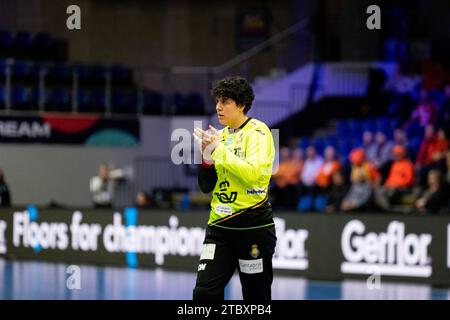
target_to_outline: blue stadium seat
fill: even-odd
[[[314,207],[316,211],[320,212],[324,212],[327,204],[327,196],[323,195],[319,195],[315,197],[314,202]]]
[[[31,64],[28,62],[20,60],[16,60],[12,65],[11,73],[13,78],[23,79],[27,79],[31,77]]]
[[[345,154],[339,154],[339,159],[343,169],[344,168],[345,168],[349,166],[350,165],[349,154],[349,153]]]
[[[363,132],[363,128],[362,121],[357,119],[353,119],[349,121],[349,129],[348,133],[353,136],[361,136]]]
[[[161,93],[153,91],[144,91],[143,98],[143,113],[146,114],[162,114],[163,110],[163,97]]]
[[[377,131],[381,131],[382,132],[386,135],[388,139],[391,139],[393,135],[393,129],[391,126],[390,120],[387,118],[382,117],[377,119]]]
[[[299,142],[298,147],[303,150],[307,150],[305,149],[310,146],[311,142],[310,138],[305,136],[303,138],[302,136]]]
[[[41,71],[45,71],[46,76],[49,72],[50,67],[48,63],[40,62],[36,62],[31,65],[31,72],[32,76],[36,79],[39,79],[39,75]]]
[[[377,126],[377,130],[384,131],[388,131],[392,129],[391,127],[389,118],[381,117],[382,118],[378,118],[376,122]]]
[[[177,205],[177,209],[181,211],[186,211],[190,209],[191,207],[191,203],[189,195],[189,193],[185,193],[181,198],[180,201]]]
[[[108,68],[104,65],[99,64],[91,66],[91,74],[90,72],[91,81],[100,84],[104,84],[106,79],[107,69]]]
[[[349,141],[345,138],[341,139],[340,139],[338,143],[338,147],[337,149],[338,153],[343,157],[341,158],[347,158],[349,153],[350,153],[352,147]]]
[[[91,81],[92,79],[92,68],[90,65],[82,64],[77,64],[73,66],[74,70],[78,73],[78,79],[80,83],[87,83]]]
[[[413,155],[417,155],[419,151],[423,139],[421,136],[417,136],[410,139],[410,148]]]
[[[350,139],[350,145],[351,149],[361,147],[363,143],[363,140],[361,135],[357,136],[355,136]]]
[[[40,108],[39,107],[40,92],[39,87],[33,87],[31,93],[31,100],[32,106],[36,109]],[[44,90],[42,94],[43,94],[43,100],[44,108],[46,104],[47,106],[49,96],[48,91],[49,90]]]
[[[133,106],[129,93],[128,93],[124,90],[116,89],[112,91],[112,102],[111,100],[112,108],[112,112],[115,113],[136,113],[136,107],[135,103]]]
[[[335,148],[336,150],[338,143],[338,139],[336,135],[328,135],[324,140],[325,145],[327,146],[331,146]]]
[[[91,104],[91,94],[88,90],[84,88],[80,88],[77,93],[78,103],[78,109],[81,110],[88,110],[89,112],[89,108]]]
[[[12,108],[15,109],[23,109],[29,106],[31,99],[30,93],[28,89],[29,88],[27,88],[23,86],[14,86],[12,89],[11,97],[12,103]]]
[[[325,143],[323,139],[321,138],[315,138],[312,143],[313,143],[314,147],[315,147],[318,154],[322,155],[324,151],[325,147]]]
[[[370,118],[363,121],[363,129],[364,131],[368,131],[375,132],[377,127],[376,126],[376,120],[372,118]]]
[[[106,106],[106,99],[105,90],[103,89],[94,89],[93,91],[92,89],[91,100],[91,108],[87,110],[79,110],[83,112],[85,111],[92,112],[102,112],[105,110]]]
[[[2,86],[0,86],[0,106],[4,106],[6,103],[6,92],[4,87]]]
[[[297,210],[301,212],[306,212],[311,211],[311,210],[313,206],[313,197],[310,195],[304,195],[299,198],[297,206]]]
[[[349,130],[349,126],[347,120],[343,119],[339,119],[337,125],[337,134],[340,136],[344,136],[348,134]]]
[[[47,79],[51,82],[55,82],[59,84],[66,83],[70,83],[72,80],[72,67],[64,63],[55,63],[49,67]]]
[[[71,95],[70,90],[63,88],[58,87],[50,91],[48,99],[48,107],[46,107],[46,110],[68,110],[70,109],[71,101]]]
[[[395,129],[400,127],[401,126],[401,122],[400,119],[394,118],[392,119],[390,119],[390,124],[391,130],[395,130]]]
[[[424,133],[424,128],[417,123],[415,123],[411,125],[406,131],[407,136],[410,137],[420,136],[423,137]]]

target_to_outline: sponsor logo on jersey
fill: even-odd
[[[265,189],[266,188],[254,188],[252,189],[247,189],[247,195],[261,195],[261,194],[265,195],[267,193]]]
[[[227,205],[219,204],[215,206],[214,211],[219,214],[224,214],[231,215],[232,213],[232,207]]]
[[[214,194],[221,203],[232,203],[236,201],[237,196],[237,192],[235,191],[231,192],[229,195],[225,192],[227,191],[229,186],[230,186],[229,182],[227,180],[223,180],[225,181],[220,182],[219,186],[220,190],[220,192],[215,192]]]
[[[233,145],[234,138],[231,136],[229,136],[226,141],[225,144],[227,146],[231,145],[232,143]]]

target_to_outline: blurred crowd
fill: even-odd
[[[273,175],[270,187],[271,191],[271,201],[275,209],[284,210],[331,212],[360,211],[416,213],[443,213],[450,212],[450,158],[449,141],[450,117],[450,83],[435,83],[423,76],[404,73],[400,68],[395,77],[386,83],[385,91],[390,95],[387,118],[396,120],[396,126],[391,134],[383,130],[363,130],[358,144],[352,146],[348,153],[344,151],[338,152],[334,145],[325,145],[322,152],[313,144],[301,148],[301,144],[293,149],[286,147],[280,148],[280,162]],[[341,139],[355,140],[353,136],[341,137]]]

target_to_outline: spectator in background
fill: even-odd
[[[151,208],[153,207],[151,199],[147,192],[143,191],[139,191],[136,195],[135,203],[138,208],[142,209],[146,209]]]
[[[379,183],[380,176],[378,171],[376,167],[368,161],[366,159],[364,150],[361,148],[357,148],[351,151],[349,158],[351,165],[351,183],[355,183],[360,173],[365,176],[365,180],[375,185],[375,184]]]
[[[417,157],[416,160],[416,167],[421,168],[421,167],[429,165],[432,161],[432,155],[436,139],[435,129],[433,125],[429,125],[425,127],[424,137],[420,146],[419,152]]]
[[[281,160],[279,165],[272,177],[274,183],[271,190],[271,193],[274,197],[274,201],[273,205],[279,208],[294,209],[296,204],[297,191],[296,190],[299,183],[299,178],[303,165],[303,152],[300,148],[295,149],[291,156],[290,150],[286,147],[280,148],[280,156]]]
[[[437,132],[437,136],[433,151],[431,156],[432,158],[432,164],[435,166],[433,167],[445,172],[446,165],[446,161],[445,159],[446,153],[449,147],[449,140],[447,134],[447,133],[443,128],[439,128]]]
[[[321,166],[319,170],[318,174],[316,178],[316,183],[322,192],[326,192],[329,187],[331,183],[331,178],[333,173],[341,169],[341,164],[337,158],[335,150],[333,146],[326,146],[324,153],[324,161]]]
[[[446,181],[449,186],[450,184],[450,150],[447,150],[446,155]]]
[[[367,158],[378,170],[381,175],[381,180],[383,183],[386,178],[389,171],[390,165],[393,159],[392,150],[394,146],[392,141],[387,140],[386,134],[384,132],[378,131],[375,136],[375,140],[376,144],[375,153]]]
[[[289,177],[287,193],[286,194],[288,199],[286,201],[287,207],[294,210],[297,205],[298,193],[298,186],[300,182],[300,176],[304,166],[304,154],[302,149],[296,148],[293,152],[290,168],[290,173]]]
[[[422,142],[416,162],[416,169],[419,173],[420,178],[419,182],[422,187],[426,185],[427,181],[428,172],[432,169],[437,169],[444,170],[445,166],[445,153],[449,146],[449,141],[444,130],[445,129],[440,128],[436,135],[434,127],[430,125],[426,127],[424,140]]]
[[[367,130],[363,132],[363,143],[362,147],[365,153],[366,157],[370,159],[375,157],[376,149],[376,145],[374,140],[374,136],[372,132]]]
[[[302,149],[298,148],[297,148],[293,150],[292,159],[293,167],[294,169],[292,175],[292,183],[294,184],[298,184],[299,182],[299,177],[304,165],[304,154]]]
[[[110,170],[109,164],[100,164],[98,172],[98,176],[95,176],[90,179],[90,190],[95,208],[111,208],[113,204],[114,191],[115,181],[124,177],[124,171],[121,169]]]
[[[276,187],[283,188],[287,185],[287,182],[289,179],[288,169],[290,165],[291,161],[291,153],[288,147],[282,147],[280,150],[280,161],[276,169],[275,168],[275,172],[272,176],[272,180],[274,181]]]
[[[354,176],[354,179],[348,192],[345,196],[342,202],[341,207],[341,211],[351,211],[366,210],[371,208],[372,197],[373,193],[373,186],[371,182],[367,179],[367,175],[362,171],[357,171]]]
[[[300,194],[316,194],[317,190],[316,181],[321,166],[323,162],[322,158],[318,155],[314,146],[309,146],[306,151],[306,159],[304,163],[303,168],[300,175]]]
[[[331,177],[331,187],[328,192],[327,197],[327,204],[325,210],[328,213],[340,211],[342,202],[348,192],[349,188],[347,183],[342,172],[338,170],[339,171],[334,171]]]
[[[11,205],[11,201],[10,192],[7,184],[5,180],[4,173],[2,169],[0,169],[0,206],[3,207],[10,207]]]
[[[385,210],[390,210],[393,203],[398,202],[401,196],[410,192],[414,182],[414,168],[413,164],[406,156],[406,149],[402,146],[398,145],[394,147],[393,151],[395,159],[391,166],[387,180],[383,187],[377,189],[375,193],[377,204]]]
[[[424,213],[439,213],[448,206],[449,198],[448,186],[445,182],[442,177],[442,173],[437,170],[430,170],[428,174],[428,189],[423,192],[423,193],[416,202],[416,207],[419,212]]]
[[[274,173],[272,176],[271,184],[270,186],[271,204],[278,209],[282,209],[284,202],[284,191],[287,185],[288,175],[287,173],[291,155],[290,156],[290,151],[288,147],[280,147],[279,157],[280,161],[274,171]]]
[[[394,131],[393,136],[393,141],[394,145],[399,146],[401,146],[405,148],[406,156],[410,157],[414,156],[411,153],[410,147],[409,143],[408,138],[405,131],[404,130],[400,128],[396,128]]]

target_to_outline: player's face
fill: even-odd
[[[216,110],[219,122],[222,125],[228,126],[232,126],[236,121],[243,113],[243,109],[238,107],[235,101],[231,99],[216,98]]]

